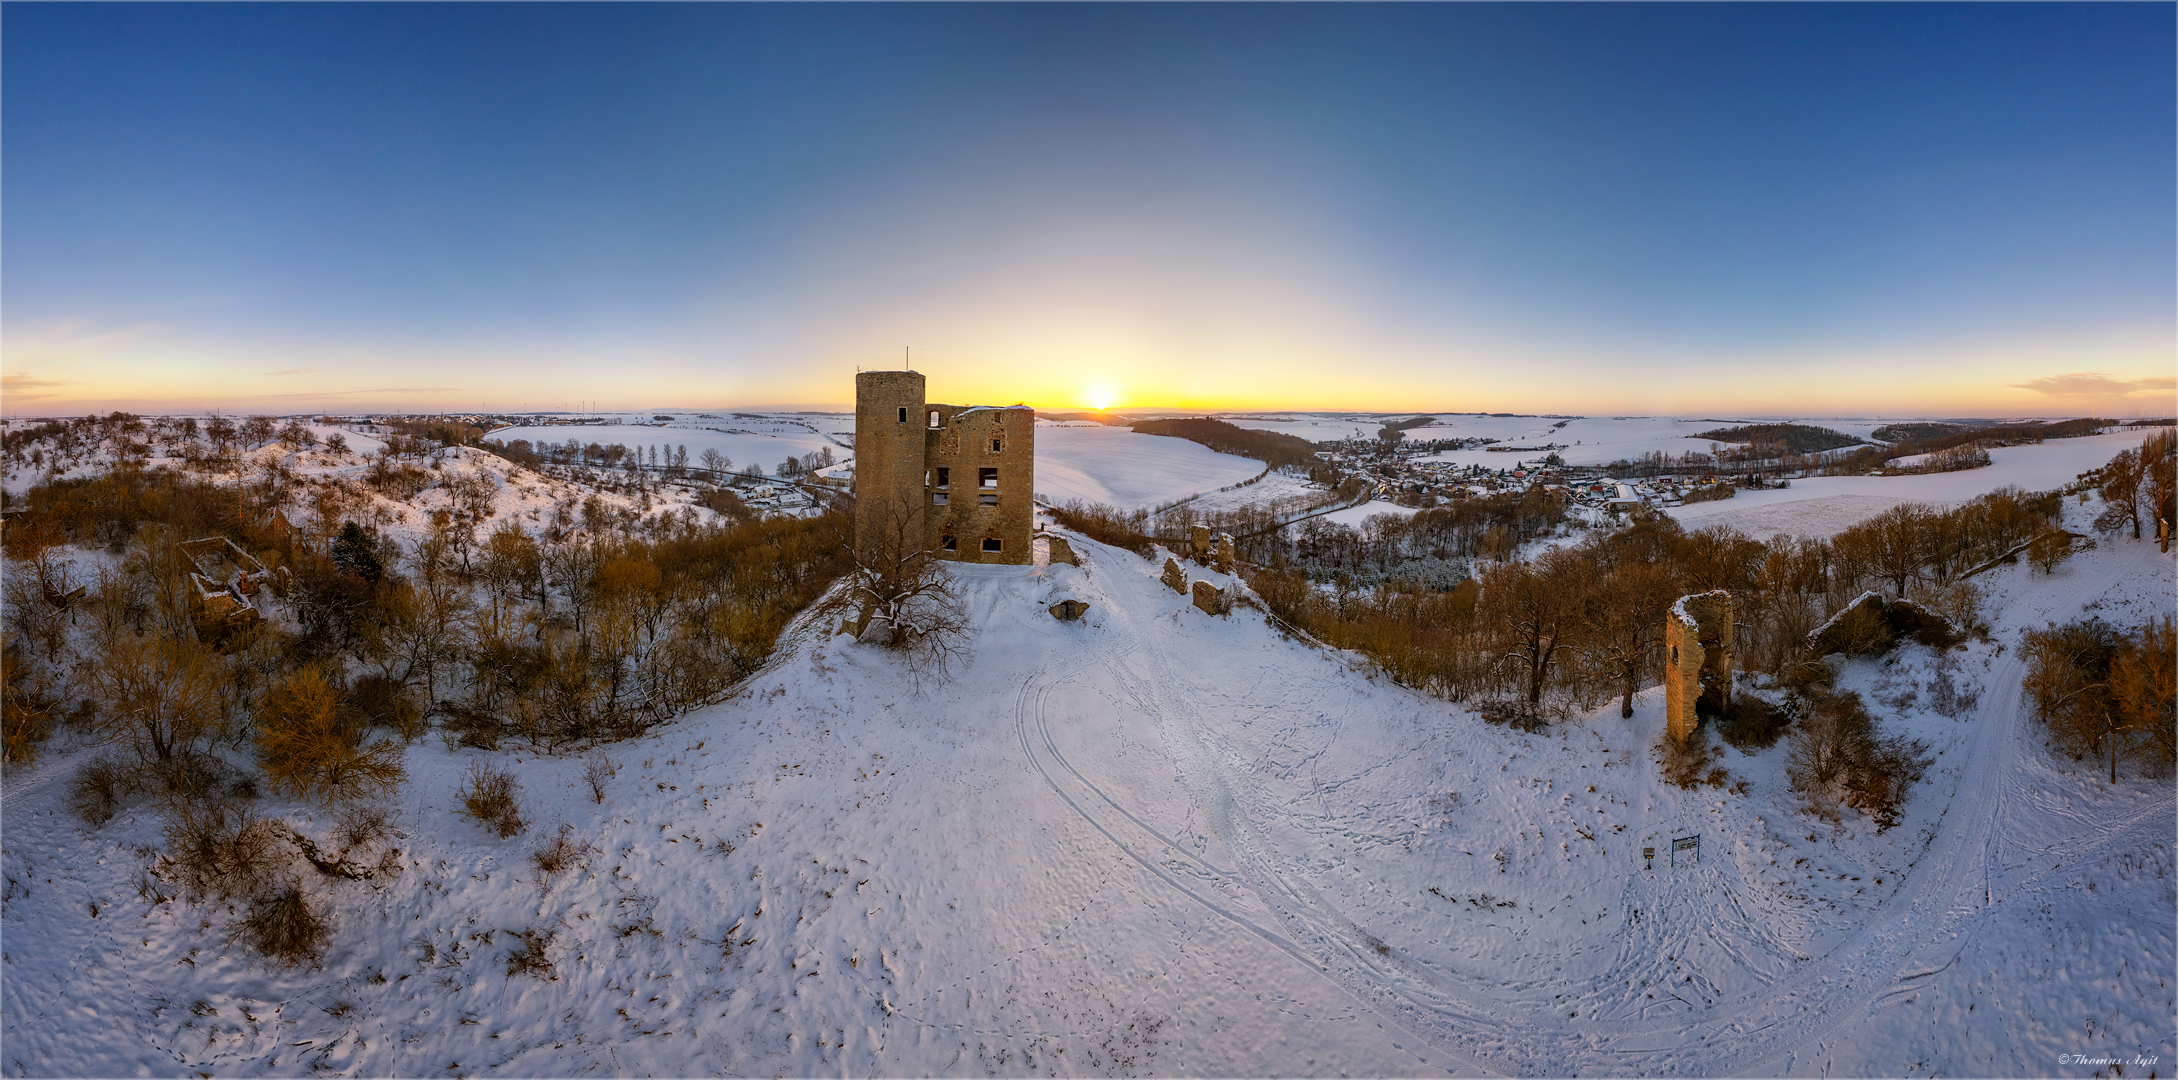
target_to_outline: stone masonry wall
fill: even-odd
[[[1721,716],[1729,706],[1733,643],[1732,604],[1729,592],[1719,590],[1682,597],[1667,613],[1664,637],[1665,656],[1666,728],[1672,739],[1682,741],[1692,733],[1704,716]]]
[[[927,404],[924,377],[913,371],[876,371],[857,374],[855,494],[857,503],[857,551],[879,551],[887,533],[902,535],[955,561],[1023,565],[1032,563],[1034,412],[1026,406],[996,407]]]

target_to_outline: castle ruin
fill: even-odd
[[[955,406],[925,402],[925,377],[916,371],[861,371],[856,378],[855,494],[857,555],[867,563],[887,553],[922,549],[959,562],[1025,565],[1032,564],[1033,509],[1034,411],[1028,406]]]
[[[1666,618],[1664,640],[1666,652],[1665,689],[1667,733],[1676,741],[1684,741],[1705,718],[1723,717],[1729,705],[1732,672],[1733,612],[1730,593],[1722,589],[1683,597],[1674,604]]]

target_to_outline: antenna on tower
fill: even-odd
[[[907,362],[907,369],[911,371],[915,370],[915,347],[911,345],[901,345],[900,350],[900,359]]]

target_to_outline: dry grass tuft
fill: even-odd
[[[556,938],[556,932],[527,929],[520,932],[521,947],[509,953],[507,957],[507,974],[509,978],[525,975],[547,980],[554,978],[554,967],[548,956],[548,949]]]
[[[537,879],[540,889],[548,888],[552,880],[565,871],[587,862],[591,850],[583,839],[575,834],[571,825],[562,824],[554,838],[531,854],[531,862],[537,873]]]
[[[502,838],[516,836],[526,825],[518,806],[521,786],[511,773],[478,762],[472,765],[460,794],[464,814],[496,832]]]

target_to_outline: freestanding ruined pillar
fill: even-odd
[[[1732,600],[1727,590],[1718,590],[1681,597],[1670,609],[1665,626],[1666,669],[1665,676],[1667,731],[1674,740],[1683,741],[1707,717],[1721,717],[1729,707],[1733,645]]]

